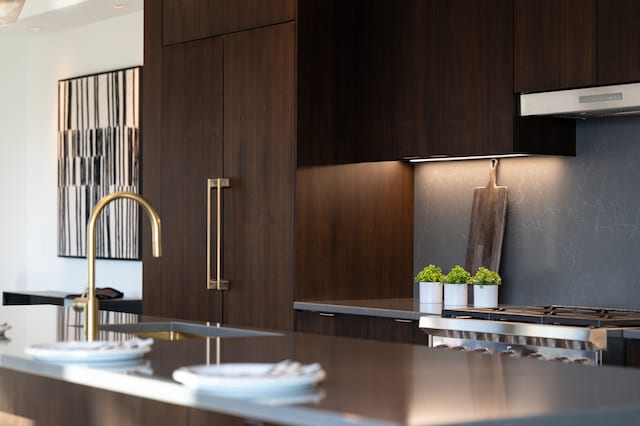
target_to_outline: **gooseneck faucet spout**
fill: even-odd
[[[118,199],[129,199],[138,203],[145,211],[150,220],[152,232],[152,253],[154,257],[161,257],[161,222],[158,214],[148,201],[136,193],[126,192],[115,192],[100,199],[94,208],[87,223],[87,251],[88,273],[88,284],[86,293],[73,301],[73,306],[77,309],[82,308],[85,312],[85,336],[87,341],[92,341],[96,340],[98,333],[98,301],[96,297],[95,284],[96,235],[96,226],[99,215],[106,205],[112,201]]]

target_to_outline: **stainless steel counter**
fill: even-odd
[[[73,338],[74,333],[65,331],[65,327],[78,328],[59,323],[67,317],[65,309],[51,306],[3,306],[0,310],[0,322],[8,322],[14,327],[6,333],[9,339],[0,345],[0,368],[13,369],[65,381],[186,406],[203,408],[222,413],[277,423],[301,425],[414,425],[455,424],[566,425],[633,424],[640,415],[640,370],[611,367],[593,367],[543,362],[527,359],[512,359],[473,353],[438,350],[425,347],[297,333],[283,333],[278,336],[167,341],[157,340],[138,368],[124,370],[44,363],[32,360],[24,355],[24,347],[33,343]],[[180,366],[220,362],[275,362],[285,359],[292,359],[304,363],[320,362],[328,375],[316,394],[308,402],[275,406],[276,401],[252,401],[222,397],[190,390],[171,379],[172,372]],[[118,338],[112,332],[107,338]]]
[[[294,309],[300,310],[361,315],[417,320],[424,315],[440,315],[442,309],[442,305],[436,304],[419,304],[417,299],[409,298],[397,298],[393,299],[366,299],[344,300],[306,301],[298,301],[294,302]]]

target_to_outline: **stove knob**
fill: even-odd
[[[439,349],[449,349],[449,346],[445,344],[440,344],[436,346],[434,346],[434,348]]]
[[[593,363],[592,360],[588,358],[578,358],[571,360],[572,365],[573,364],[590,365],[594,364]]]
[[[481,348],[476,348],[473,352],[479,353],[490,354],[490,352],[488,348],[480,347]]]
[[[543,360],[545,360],[544,354],[543,356],[542,354],[535,352],[537,353],[532,353],[527,356],[529,358]]]
[[[511,350],[506,350],[501,352],[500,351],[500,356],[507,357],[512,357],[510,358],[517,357],[517,353],[515,351]]]
[[[451,350],[460,351],[466,351],[466,348],[464,346],[458,345],[460,346],[455,346],[450,348]]]
[[[566,363],[570,362],[569,358],[565,356],[558,356],[550,359],[551,361],[562,362]]]

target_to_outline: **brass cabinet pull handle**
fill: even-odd
[[[319,314],[320,316],[329,317],[333,317],[336,315],[332,313],[328,313],[320,312]]]
[[[229,281],[221,278],[221,250],[222,246],[221,229],[221,194],[222,188],[229,187],[229,178],[215,178],[213,179],[208,179],[207,188],[207,274],[207,289],[216,290],[225,290],[229,289]],[[214,280],[211,277],[211,191],[213,188],[217,188],[216,231],[216,276]]]

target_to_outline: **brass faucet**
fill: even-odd
[[[72,305],[75,310],[85,310],[85,336],[87,341],[92,341],[96,340],[98,333],[98,301],[96,297],[95,286],[96,230],[96,224],[99,216],[104,207],[113,200],[121,198],[128,199],[135,201],[145,210],[151,222],[152,234],[152,253],[154,257],[161,257],[161,222],[158,214],[148,201],[137,194],[129,192],[115,192],[100,199],[94,208],[87,223],[87,250],[88,272],[88,284],[87,289],[82,296],[74,299]]]

